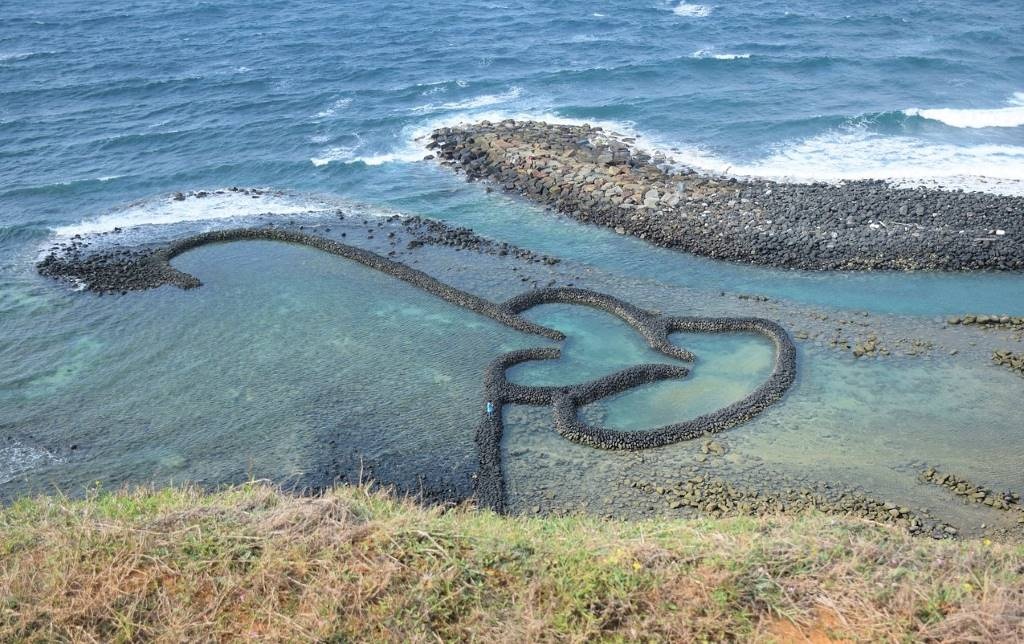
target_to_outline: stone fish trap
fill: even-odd
[[[200,279],[171,267],[170,259],[203,245],[246,240],[268,240],[304,245],[349,259],[413,285],[448,302],[490,318],[510,328],[558,341],[567,337],[561,332],[529,321],[520,314],[538,305],[554,303],[588,306],[617,316],[639,333],[652,349],[672,358],[692,363],[694,354],[668,341],[673,332],[754,332],[770,339],[776,348],[773,371],[761,385],[740,401],[693,419],[643,431],[620,431],[587,424],[577,418],[580,407],[645,384],[688,376],[688,368],[665,364],[640,364],[588,382],[566,386],[528,386],[507,381],[506,369],[528,361],[559,359],[560,348],[542,347],[507,352],[491,361],[484,374],[484,400],[494,404],[492,412],[483,411],[475,435],[479,464],[474,487],[479,503],[500,513],[505,511],[505,494],[501,460],[502,408],[506,403],[551,407],[555,431],[571,441],[603,449],[636,450],[658,447],[729,429],[748,420],[782,398],[796,377],[796,348],[786,331],[777,323],[761,318],[666,316],[652,313],[609,295],[581,288],[547,288],[528,291],[498,304],[453,287],[425,273],[372,252],[320,236],[276,228],[241,228],[207,232],[187,237],[140,257],[135,255],[116,270],[95,272],[89,262],[63,261],[52,255],[38,265],[41,273],[51,276],[79,278],[95,291],[141,290],[169,284],[186,289],[201,286]]]

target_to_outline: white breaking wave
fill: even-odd
[[[12,62],[24,59],[30,57],[34,54],[30,52],[24,52],[22,53],[14,53],[0,54],[0,63]]]
[[[436,104],[429,104],[416,107],[411,110],[415,113],[427,113],[431,112],[475,109],[508,102],[516,99],[520,97],[522,93],[522,89],[516,86],[512,86],[505,92],[498,94],[488,94],[459,101]]]
[[[932,143],[911,137],[888,136],[870,132],[864,127],[850,127],[832,131],[803,140],[782,144],[773,152],[758,160],[747,162],[731,161],[697,147],[655,134],[638,132],[635,123],[563,117],[549,112],[520,113],[492,111],[450,116],[429,122],[415,129],[406,154],[417,160],[427,153],[424,146],[429,142],[429,135],[434,129],[487,120],[495,123],[505,119],[544,121],[549,123],[579,125],[587,123],[619,138],[636,139],[635,147],[672,166],[687,167],[713,174],[807,183],[820,181],[833,183],[861,179],[885,180],[899,186],[928,186],[937,188],[974,190],[1007,195],[1024,195],[1024,146],[1002,145],[962,146]]]
[[[420,145],[414,144],[412,140],[422,135],[426,126],[404,127],[401,139],[403,143],[399,149],[390,151],[370,152],[365,151],[365,146],[362,140],[351,146],[332,146],[320,152],[317,156],[310,159],[311,163],[316,167],[324,167],[334,162],[347,163],[363,163],[370,166],[375,166],[395,162],[413,162],[422,160],[426,153]]]
[[[316,167],[322,167],[327,165],[333,161],[349,161],[354,158],[355,150],[359,147],[357,146],[334,146],[327,148],[320,152],[319,156],[310,158],[311,163]]]
[[[314,118],[322,119],[324,118],[328,118],[335,115],[338,111],[346,108],[351,104],[352,100],[351,98],[343,98],[334,101],[330,107],[317,113]]]
[[[420,92],[420,96],[430,96],[438,94],[447,92],[447,87],[443,82],[441,83],[429,84],[428,88]]]
[[[703,170],[736,176],[747,176],[801,182],[879,179],[906,186],[923,185],[952,189],[958,188],[1013,195],[1024,195],[1024,147],[1008,145],[985,145],[963,146],[931,143],[910,137],[878,135],[859,127],[834,131],[782,146],[762,159],[746,163],[733,163],[699,151],[688,151],[676,155],[684,163]]]
[[[726,60],[749,59],[752,55],[748,53],[735,54],[733,53],[723,53],[717,54],[712,52],[711,50],[702,49],[696,51],[691,54],[691,58],[704,59]]]
[[[689,17],[706,17],[710,14],[711,10],[709,6],[682,2],[674,7],[673,12],[675,15]]]
[[[334,146],[326,148],[310,159],[311,163],[316,167],[323,167],[335,162],[344,163],[361,163],[371,166],[376,166],[391,163],[409,163],[419,161],[427,154],[425,138],[435,129],[449,125],[487,119],[489,114],[480,110],[483,108],[513,101],[522,95],[522,88],[513,86],[507,91],[500,94],[488,94],[460,101],[416,107],[411,110],[415,113],[426,113],[447,111],[454,113],[418,124],[404,127],[399,136],[399,148],[388,150],[373,150],[361,140],[353,146]],[[457,85],[464,86],[464,81],[456,81]]]
[[[551,123],[600,126],[606,133],[636,139],[635,146],[653,155],[657,161],[723,175],[803,182],[834,182],[863,179],[879,179],[906,186],[921,185],[950,189],[976,190],[999,194],[1024,195],[1024,146],[991,144],[970,146],[934,143],[908,136],[892,136],[872,132],[865,126],[852,126],[834,130],[806,139],[782,143],[766,156],[752,161],[733,161],[665,136],[639,132],[634,123],[563,117],[544,109],[527,111],[475,109],[467,108],[403,128],[398,147],[370,153],[339,148],[314,160],[314,164],[325,165],[331,161],[360,162],[372,165],[394,162],[416,162],[431,152],[425,148],[434,129],[484,121],[498,122],[507,119],[545,121]],[[1024,104],[1024,92],[1014,96]]]
[[[116,228],[127,229],[150,225],[164,225],[215,220],[242,219],[259,215],[287,215],[328,209],[338,205],[320,199],[273,191],[262,191],[254,197],[251,193],[222,190],[208,192],[207,196],[199,197],[191,192],[179,201],[172,194],[135,203],[106,214],[73,224],[52,228],[57,237],[68,238],[78,235],[86,236],[112,231]]]
[[[362,155],[358,155],[351,148],[334,148],[327,150],[325,155],[310,159],[314,166],[319,167],[328,166],[331,162],[354,163],[359,162],[369,166],[376,166],[396,162],[413,162],[421,160],[425,154],[421,149],[408,147],[398,151],[387,153]]]
[[[1009,99],[1007,107],[995,108],[967,109],[943,108],[927,109],[913,108],[902,111],[909,116],[918,116],[926,119],[938,121],[955,128],[986,128],[991,127],[1010,128],[1024,126],[1024,92],[1017,92]]]
[[[55,54],[55,51],[47,51],[43,52],[22,52],[0,53],[0,63],[14,62],[27,59],[36,56],[42,56]]]

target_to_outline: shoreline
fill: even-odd
[[[727,178],[668,168],[666,159],[639,151],[631,138],[610,136],[601,127],[509,120],[435,129],[428,147],[442,164],[464,172],[470,180],[486,179],[504,189],[554,209],[581,222],[604,226],[663,247],[712,258],[765,266],[811,270],[981,270],[1016,271],[1024,269],[1024,197],[924,188],[895,188],[882,181],[855,181],[835,185],[782,183],[768,180]]]

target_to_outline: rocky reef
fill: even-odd
[[[1024,198],[924,188],[898,188],[881,181],[855,181],[838,184],[804,184],[710,176],[670,165],[667,158],[638,150],[633,139],[608,133],[599,127],[507,120],[437,129],[429,146],[443,163],[463,171],[472,179],[488,179],[507,191],[517,193],[581,221],[605,226],[662,246],[713,258],[762,265],[815,270],[922,269],[957,270],[1024,270]]]

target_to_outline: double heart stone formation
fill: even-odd
[[[671,358],[688,362],[695,360],[691,353],[668,340],[674,332],[754,332],[771,340],[775,349],[774,369],[765,381],[742,400],[692,419],[644,431],[619,431],[587,424],[578,418],[578,408],[596,401],[656,381],[687,377],[686,367],[664,364],[642,364],[584,383],[566,386],[529,386],[508,382],[506,369],[526,361],[559,359],[559,348],[541,347],[508,352],[492,360],[484,375],[484,403],[475,438],[480,462],[475,484],[478,503],[500,512],[506,508],[501,458],[502,408],[507,403],[550,407],[555,431],[571,441],[603,449],[636,450],[658,447],[728,429],[745,422],[782,398],[796,376],[796,348],[786,331],[777,323],[760,318],[665,316],[648,311],[606,294],[579,288],[551,288],[531,290],[497,304],[444,283],[425,273],[372,252],[323,237],[292,230],[269,227],[210,231],[185,238],[153,251],[128,255],[124,263],[106,262],[100,270],[88,263],[64,263],[52,256],[40,264],[40,272],[57,277],[72,277],[84,282],[86,287],[102,292],[112,290],[105,280],[116,279],[118,289],[140,290],[169,284],[188,289],[202,285],[199,280],[170,266],[170,260],[186,251],[209,244],[248,240],[271,240],[308,246],[351,260],[411,284],[446,301],[492,319],[510,328],[554,340],[566,339],[561,332],[529,321],[520,314],[538,305],[554,303],[587,306],[614,314],[636,330],[651,348]]]

